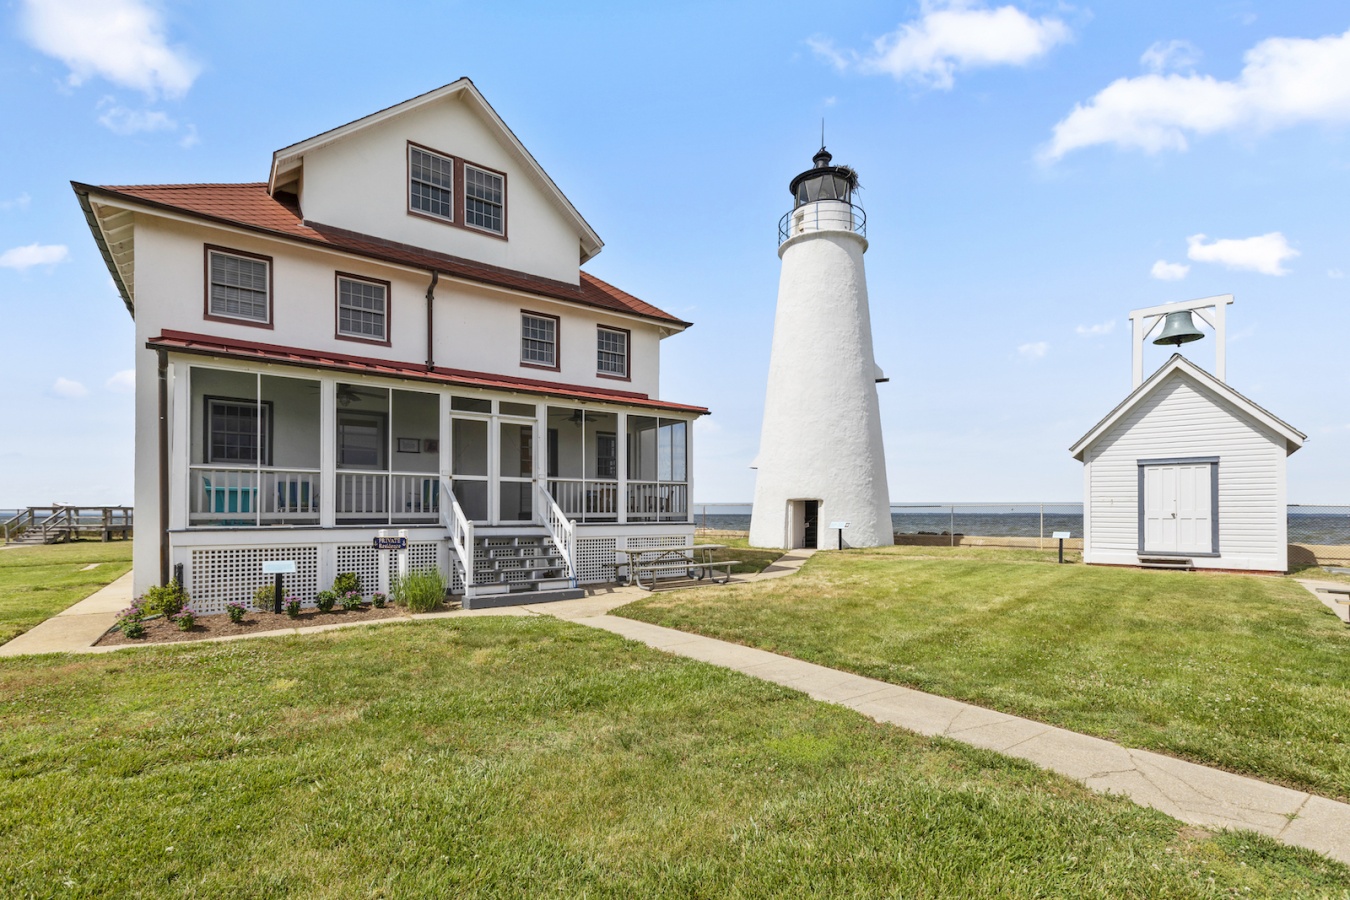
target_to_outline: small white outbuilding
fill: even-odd
[[[1301,447],[1306,436],[1177,353],[1069,449],[1084,465],[1084,563],[1093,564],[1285,572],[1288,568],[1286,458]]]

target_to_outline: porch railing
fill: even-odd
[[[630,481],[627,486],[627,516],[630,521],[687,521],[689,517],[688,496],[688,485],[683,482],[660,482]]]
[[[337,475],[337,494],[336,519],[341,522],[377,520],[381,522],[391,519],[396,523],[436,522],[439,517],[441,488],[438,475],[426,473],[402,473],[339,471]]]
[[[455,552],[455,562],[460,567],[464,585],[464,597],[469,600],[474,598],[475,576],[474,547],[474,526],[459,504],[447,479],[439,479],[440,492],[445,501],[440,504],[440,516],[442,523],[450,535],[452,546]]]
[[[569,519],[617,521],[619,504],[619,484],[617,480],[605,480],[562,478],[548,478],[547,485],[552,498]]]
[[[82,537],[98,536],[104,541],[111,540],[115,533],[126,539],[132,531],[133,511],[127,507],[50,506],[46,507],[28,507],[0,523],[0,535],[5,543],[21,539],[26,542],[45,543]]]
[[[190,472],[189,525],[239,526],[293,524],[317,524],[319,520],[320,474],[318,469],[249,468],[245,469],[218,466],[192,466]]]
[[[536,495],[535,510],[564,559],[572,588],[577,586],[575,524],[567,515],[544,482],[536,481],[535,486]]]

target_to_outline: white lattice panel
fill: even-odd
[[[285,576],[285,591],[300,597],[303,605],[311,605],[318,590],[318,548],[314,546],[284,547],[270,546],[244,549],[200,549],[192,551],[189,587],[192,608],[202,614],[225,613],[227,603],[235,599],[251,603],[256,589],[274,582],[274,576],[262,574],[262,562],[293,559],[297,565],[297,574]]]
[[[640,550],[656,550],[687,546],[692,543],[692,536],[685,534],[666,534],[662,535],[647,535],[630,537],[626,538],[626,549],[635,551]]]
[[[356,574],[360,577],[364,594],[368,597],[378,590],[378,553],[370,543],[359,545],[337,545],[336,550],[336,574],[351,572]]]
[[[438,570],[440,566],[439,548],[440,544],[436,542],[408,543],[408,567],[410,572],[426,570]]]
[[[464,583],[460,565],[457,559],[457,552],[451,547],[447,547],[447,552],[451,558],[450,570],[451,574],[450,583],[450,590],[452,594],[463,595]],[[480,564],[489,557],[487,549],[480,545],[474,548],[474,558]]]
[[[608,538],[578,538],[576,542],[576,571],[578,584],[589,584],[615,581],[616,538]]]

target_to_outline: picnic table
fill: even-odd
[[[664,576],[668,579],[679,578],[689,582],[707,581],[724,584],[729,581],[731,574],[730,569],[739,562],[732,560],[713,560],[714,551],[726,549],[726,545],[710,544],[695,544],[666,548],[628,549],[615,550],[623,559],[622,564],[627,564],[629,581],[644,590],[655,590],[658,579]]]

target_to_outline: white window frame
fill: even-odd
[[[455,222],[454,158],[411,143],[408,146],[408,207],[411,212],[448,222]],[[440,185],[415,176],[413,153],[420,153],[441,161],[448,169],[449,185]],[[414,204],[413,188],[414,184],[422,184],[434,189],[447,191],[450,196],[447,204],[449,212],[445,214],[420,208]]]
[[[337,295],[336,300],[337,308],[336,331],[339,336],[346,338],[374,343],[385,344],[390,343],[389,286],[386,282],[340,274],[337,277]],[[343,295],[342,290],[343,282],[368,286],[378,288],[382,294],[382,307],[379,313],[382,333],[378,336],[355,331],[342,330]],[[356,307],[345,307],[356,312],[369,313],[374,311]]]
[[[506,232],[506,179],[504,175],[466,162],[463,164],[464,174],[464,225],[486,233],[504,236]],[[470,197],[470,187],[469,170],[500,182],[499,192],[502,199],[498,203],[478,197]],[[470,219],[469,210],[470,200],[497,207],[501,226],[499,230],[473,223]]]
[[[271,259],[214,248],[208,248],[206,269],[207,287],[207,315],[213,318],[226,319],[255,324],[270,325],[272,317],[272,286]],[[244,315],[217,309],[215,288],[218,286],[239,289],[240,285],[229,285],[214,279],[215,259],[218,257],[233,259],[245,263],[262,265],[264,272],[264,287],[262,291],[264,299],[265,313],[263,317]],[[251,288],[242,288],[251,292],[257,292]]]
[[[520,360],[522,365],[557,370],[559,366],[559,342],[560,318],[521,311],[521,327]],[[551,360],[547,362],[527,357],[526,352],[526,341],[533,341],[537,343],[549,343],[552,349]],[[547,323],[551,332],[551,340],[545,341],[539,338],[527,336],[526,331],[529,320],[534,320],[538,322]]]
[[[630,377],[630,353],[631,335],[628,330],[602,326],[597,326],[597,374],[606,377],[626,379]],[[615,371],[604,368],[603,361],[605,355],[618,355],[613,350],[605,348],[601,342],[606,334],[620,338],[623,344],[622,357],[622,371]]]

